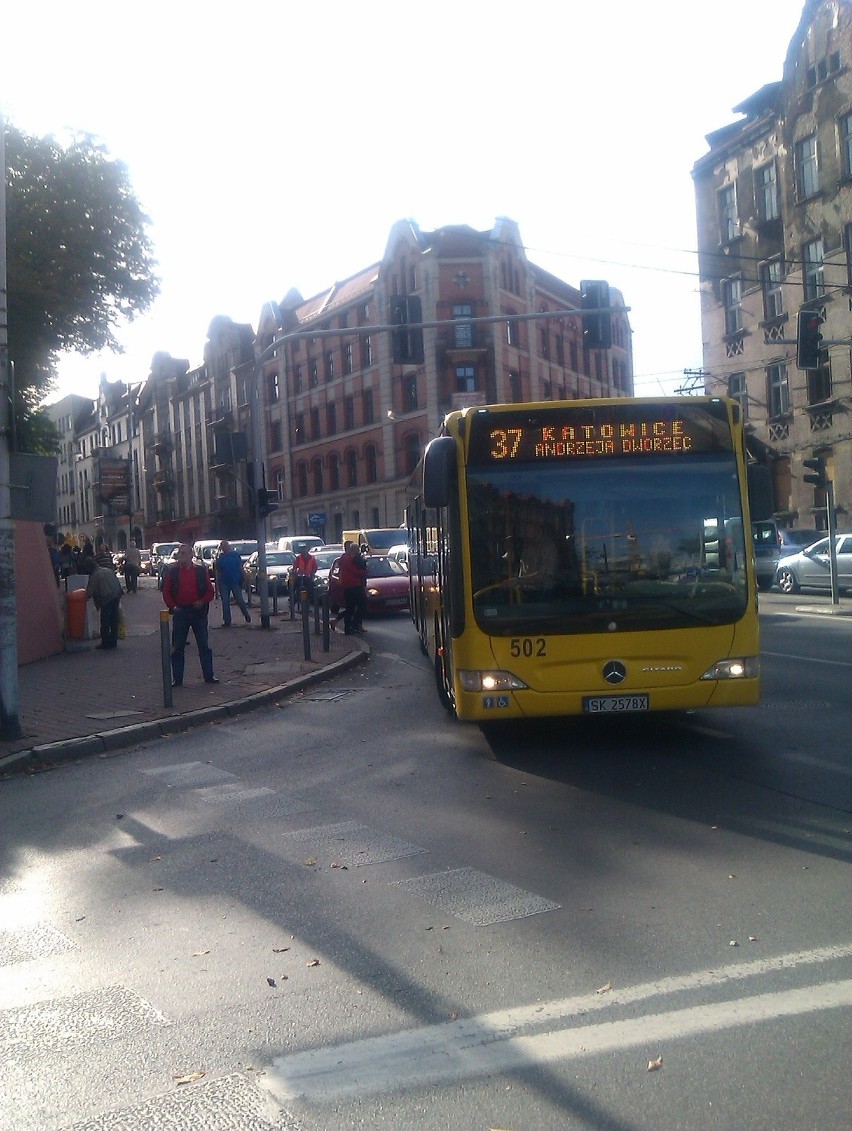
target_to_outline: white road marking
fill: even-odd
[[[802,662],[809,664],[824,664],[829,666],[846,667],[852,667],[852,662],[847,662],[839,660],[819,658],[811,656],[805,656],[793,654],[779,653],[768,651],[761,651],[761,656],[766,656],[776,658],[780,658]]]
[[[762,994],[732,1001],[702,1005],[630,1019],[524,1035],[519,1031],[527,1026],[542,1027],[569,1018],[679,992],[717,986],[786,969],[803,967],[852,956],[852,944],[789,954],[610,991],[496,1012],[437,1026],[391,1034],[274,1059],[262,1081],[281,1102],[302,1098],[315,1103],[339,1099],[345,1096],[388,1091],[508,1070],[526,1065],[595,1054],[604,1051],[655,1043],[781,1017],[852,1005],[852,980],[823,983],[783,992]]]

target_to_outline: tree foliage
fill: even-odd
[[[159,291],[152,246],[147,230],[149,222],[133,192],[125,165],[109,157],[104,147],[88,136],[76,138],[65,148],[51,137],[35,138],[6,124],[7,281],[9,358],[15,365],[16,412],[19,447],[27,447],[38,431],[32,418],[37,406],[54,383],[59,353],[76,351],[85,355],[107,348],[122,353],[115,331],[123,321],[131,321],[150,307]]]

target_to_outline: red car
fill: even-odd
[[[390,560],[383,556],[367,556],[365,560],[367,568],[366,590],[367,598],[367,610],[370,614],[409,611],[409,579],[407,571],[398,562]],[[331,608],[343,608],[345,601],[339,578],[339,569],[336,562],[332,567],[329,576],[329,590]]]

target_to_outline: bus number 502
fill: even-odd
[[[510,645],[510,653],[512,657],[518,657],[522,656],[526,658],[537,657],[543,657],[547,656],[546,638],[512,638]]]

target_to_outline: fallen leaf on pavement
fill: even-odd
[[[195,952],[194,951],[192,955],[193,957],[206,955],[210,953],[209,949],[207,950],[203,950]]]
[[[597,989],[596,992],[598,994],[603,994],[610,991],[612,988],[611,982],[607,982],[607,983]]]
[[[307,967],[316,967],[320,965],[320,960],[316,958],[307,961],[306,964]]]
[[[309,857],[304,860],[304,866],[312,866],[316,865],[316,859]]]
[[[276,987],[276,983],[274,979],[269,977],[266,978],[267,982],[269,986],[274,988]]]
[[[272,948],[273,953],[283,953],[288,951],[292,948],[288,947],[284,947],[276,948]]]
[[[654,1071],[659,1069],[662,1067],[663,1059],[661,1055],[656,1058],[648,1061],[647,1071]]]
[[[205,1071],[196,1071],[183,1075],[175,1076],[176,1083],[179,1085],[187,1084],[202,1079],[205,1075]]]

